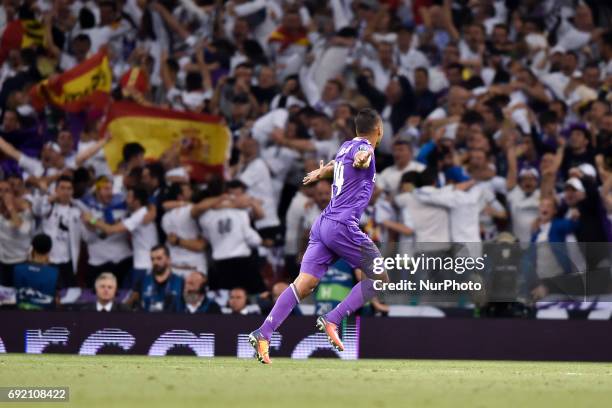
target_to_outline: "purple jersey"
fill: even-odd
[[[335,158],[332,192],[332,198],[322,214],[326,218],[346,224],[358,224],[361,216],[368,204],[374,190],[376,173],[373,148],[367,140],[356,138],[342,144]],[[372,159],[368,167],[364,169],[353,168],[354,157],[358,151],[370,151]]]

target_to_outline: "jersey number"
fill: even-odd
[[[336,197],[340,194],[344,180],[344,175],[343,177],[344,169],[343,163],[339,162],[335,162],[337,163],[334,163],[334,172],[333,181],[334,185],[336,188],[335,195]]]
[[[232,220],[229,218],[225,219],[222,219],[218,220],[218,233],[222,235],[231,232],[232,228]]]

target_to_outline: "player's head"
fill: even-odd
[[[366,108],[359,111],[355,119],[356,136],[367,139],[375,146],[379,144],[383,136],[383,123],[378,113],[374,109]]]

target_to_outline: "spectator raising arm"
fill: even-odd
[[[506,180],[506,188],[509,193],[517,184],[518,176],[517,152],[515,147],[514,143],[508,143],[506,155],[507,156],[508,168]]]
[[[15,148],[14,146],[7,142],[4,138],[0,137],[0,151],[7,156],[12,159],[18,162],[19,162],[21,157],[22,157],[22,153]]]
[[[106,133],[104,137],[100,139],[94,144],[93,144],[82,151],[76,156],[75,162],[77,167],[81,167],[85,162],[94,156],[111,140],[110,133]]]

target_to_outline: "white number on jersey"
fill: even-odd
[[[334,165],[334,174],[333,179],[334,185],[336,188],[335,196],[337,197],[340,194],[342,187],[344,179],[343,176],[344,171],[344,167],[342,163],[340,162],[335,162]]]

